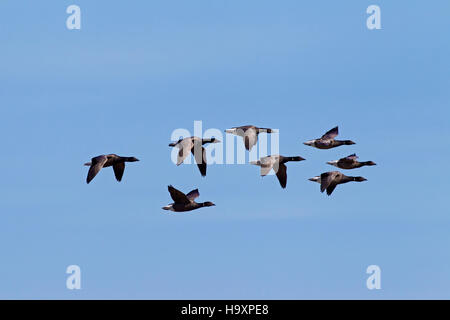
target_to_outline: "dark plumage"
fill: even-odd
[[[320,138],[318,139],[314,139],[303,143],[306,145],[314,147],[320,149],[328,149],[337,147],[343,145],[351,145],[355,144],[353,141],[349,140],[335,140],[335,137],[338,136],[338,126],[336,126],[336,127],[330,130],[326,133]]]
[[[220,143],[221,141],[215,138],[203,139],[193,136],[181,139],[174,143],[170,143],[169,146],[179,148],[179,151],[177,159],[177,166],[181,164],[185,160],[189,153],[193,154],[198,167],[202,176],[206,176],[207,166],[205,151],[202,144],[211,143]]]
[[[273,129],[267,128],[261,128],[251,125],[245,125],[247,126],[234,127],[230,129],[225,130],[226,133],[228,133],[243,137],[244,141],[245,148],[250,151],[254,145],[256,145],[258,138],[259,133],[263,132],[270,133],[277,132]]]
[[[321,183],[320,190],[322,192],[327,191],[327,195],[331,195],[337,185],[342,184],[353,181],[360,182],[368,180],[363,177],[359,177],[347,176],[338,171],[333,171],[331,172],[322,173],[320,177],[320,185]],[[318,181],[316,180],[311,180],[314,181]]]
[[[306,159],[299,156],[291,157],[287,157],[279,155],[273,155],[269,156],[263,157],[259,160],[250,162],[251,164],[261,166],[261,176],[265,176],[269,173],[272,168],[276,174],[280,184],[282,188],[286,188],[287,182],[287,168],[285,164],[290,161],[301,161]]]
[[[193,190],[187,194],[185,194],[177,189],[170,185],[169,184],[168,190],[174,203],[168,205],[161,209],[177,212],[182,212],[189,211],[204,207],[215,206],[215,204],[209,201],[201,203],[198,203],[194,201],[199,195],[198,189]]]
[[[115,154],[109,154],[107,155],[102,155],[92,158],[90,162],[83,164],[86,166],[90,166],[87,177],[86,182],[89,184],[102,168],[106,167],[113,166],[114,173],[117,181],[121,182],[125,168],[125,162],[135,162],[140,160],[134,157],[122,157]]]
[[[357,161],[358,158],[356,154],[352,154],[344,158],[338,159],[340,160],[333,160],[326,163],[337,167],[341,169],[352,169],[359,168],[365,166],[373,166],[377,164],[372,161],[367,161],[361,162]]]

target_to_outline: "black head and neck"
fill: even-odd
[[[350,140],[344,140],[343,143],[345,145],[352,145],[356,144],[356,143]]]
[[[170,147],[174,147],[178,144],[184,139],[180,138],[177,142],[173,142],[169,144]]]
[[[215,206],[215,204],[209,201],[201,203],[200,202],[201,207],[206,207]]]
[[[367,181],[367,179],[363,177],[359,176],[355,177],[352,177],[352,181],[359,182]]]
[[[365,166],[372,166],[376,165],[376,163],[372,161],[366,161],[364,162],[360,162]]]
[[[220,143],[221,141],[214,137],[210,138],[203,138],[202,140],[202,144],[209,143]]]
[[[140,160],[134,157],[124,157],[124,161],[127,162],[135,162],[140,161]]]
[[[282,162],[295,161],[302,161],[307,160],[299,156],[294,156],[292,157],[284,157],[283,159],[284,161]]]

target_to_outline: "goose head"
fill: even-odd
[[[213,136],[210,140],[210,143],[220,143],[222,142],[218,139],[214,137]]]
[[[215,204],[209,201],[205,202],[204,201],[203,206],[206,207],[215,206]]]

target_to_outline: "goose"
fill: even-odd
[[[261,176],[265,176],[269,173],[272,168],[276,174],[280,184],[282,188],[286,188],[287,182],[287,168],[285,163],[291,161],[301,161],[306,159],[299,156],[289,157],[278,155],[272,155],[260,158],[260,160],[256,161],[251,161],[250,164],[260,166],[261,168]]]
[[[320,190],[322,192],[327,191],[327,195],[331,195],[337,185],[347,183],[352,181],[359,182],[366,181],[368,180],[363,177],[359,177],[347,176],[338,171],[334,171],[330,172],[322,173],[320,177],[320,185],[321,183]]]
[[[344,158],[342,158],[338,160],[328,161],[327,164],[329,164],[341,169],[350,169],[359,168],[365,166],[373,166],[377,164],[372,161],[367,161],[361,162],[357,161],[358,157],[355,153]]]
[[[255,126],[251,125],[245,125],[247,126],[234,127],[230,129],[226,129],[225,132],[228,133],[243,137],[246,150],[250,151],[254,145],[256,145],[258,138],[258,134],[262,132],[271,133],[277,132],[276,130],[268,128],[259,128]]]
[[[215,206],[215,204],[209,201],[201,203],[198,203],[194,201],[200,195],[198,189],[193,190],[186,194],[178,190],[171,185],[169,185],[168,190],[174,203],[170,204],[166,206],[162,207],[162,209],[176,212],[182,212],[194,210],[199,208],[206,207]]]
[[[120,182],[122,178],[125,168],[125,162],[135,162],[140,160],[134,157],[125,157],[119,156],[115,154],[110,154],[106,155],[100,155],[91,159],[91,161],[84,164],[86,166],[90,166],[86,181],[88,185],[102,168],[112,166],[114,171],[115,176],[117,181]]]
[[[310,140],[306,142],[304,142],[304,144],[310,146],[320,149],[328,149],[337,147],[343,145],[352,145],[356,143],[350,140],[337,140],[333,139],[338,135],[338,126],[335,127],[324,134],[321,138],[317,139]]]
[[[179,148],[177,159],[177,166],[179,166],[186,158],[189,154],[191,152],[194,156],[196,162],[202,177],[206,176],[207,166],[205,151],[202,144],[211,143],[220,143],[221,141],[213,137],[213,138],[204,139],[197,137],[193,136],[182,139],[181,138],[176,142],[168,144],[171,147],[175,147]]]

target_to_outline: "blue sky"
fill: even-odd
[[[228,1],[139,1],[115,3],[108,1],[3,1],[0,5],[0,79],[2,155],[0,161],[2,168],[0,215],[0,298],[59,299],[339,299],[450,298],[450,225],[447,164],[450,157],[450,82],[449,1],[443,1]],[[252,124],[280,129],[280,154],[303,156],[307,161],[288,164],[288,186],[283,191],[274,176],[260,178],[258,168],[248,165],[212,165],[203,179],[194,165],[175,166],[170,160],[169,139],[174,128],[193,130],[194,120],[202,120],[204,129]],[[334,168],[324,163],[356,152],[362,160],[374,160],[378,165],[345,173],[365,176],[369,181],[339,186],[330,198],[319,192],[319,185],[306,179]],[[87,168],[81,165],[93,156],[108,153],[135,156],[142,161],[128,165],[122,183],[115,182],[111,168],[102,171],[89,186],[85,183]],[[186,192],[199,187],[201,201],[213,201],[217,206],[183,214],[168,214],[160,208],[171,202],[167,189],[168,183]],[[325,151],[304,146],[301,142],[318,137],[337,124],[340,128],[340,138],[353,140],[358,144]],[[72,264],[80,265],[82,290],[67,290],[65,269]],[[81,30],[66,29],[66,8],[73,3],[81,6]],[[373,264],[381,266],[381,290],[366,289],[366,267]],[[368,30],[366,8],[372,4],[380,5],[382,30]]]

